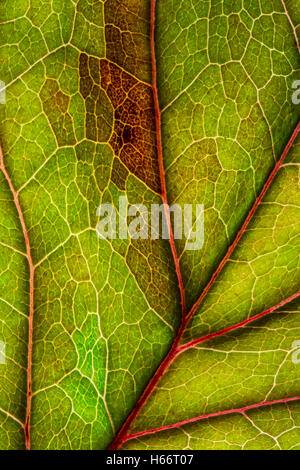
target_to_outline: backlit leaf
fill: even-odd
[[[0,449],[300,449],[300,328],[299,305],[300,264],[299,131],[300,105],[298,101],[300,16],[298,0],[247,1],[239,0],[2,0],[0,7],[0,92],[6,103],[0,105],[0,339],[6,359],[0,362]],[[150,213],[152,204],[204,204],[204,241],[201,249],[189,250],[185,239],[124,239],[99,239],[97,207],[109,203],[118,209],[120,197],[127,197],[129,204],[144,204]]]

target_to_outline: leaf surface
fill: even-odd
[[[299,306],[299,208],[300,108],[292,100],[294,82],[299,78],[299,18],[296,0],[267,2],[170,0],[42,1],[2,1],[0,8],[0,34],[1,80],[6,84],[6,106],[1,105],[0,200],[0,340],[5,341],[6,363],[0,365],[0,448],[5,449],[114,449],[298,449],[300,440],[299,399],[300,376],[296,350],[300,335]],[[149,211],[153,203],[205,204],[204,246],[199,251],[188,250],[185,240],[136,239],[99,240],[96,230],[99,219],[96,213],[99,204],[110,203],[118,208],[120,196],[126,196],[130,204],[143,203]]]

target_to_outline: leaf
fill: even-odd
[[[299,18],[296,0],[251,1],[141,0],[1,1],[0,30],[1,79],[6,85],[6,105],[0,105],[1,120],[0,183],[0,339],[5,345],[5,364],[0,364],[0,449],[300,449],[300,380],[298,354],[300,334],[299,287],[299,173],[300,141],[299,106],[293,102],[294,83],[299,77]],[[185,240],[126,239],[102,240],[97,236],[97,208],[106,202],[118,207],[120,196],[126,196],[130,204],[143,203],[149,211],[153,203],[204,204],[205,230],[202,250],[187,250]]]

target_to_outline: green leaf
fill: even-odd
[[[300,449],[299,347],[300,335],[299,287],[300,275],[299,122],[300,108],[293,96],[300,69],[299,52],[300,19],[296,0],[274,0],[267,2],[234,0],[79,0],[55,1],[3,0],[0,7],[0,34],[1,80],[6,86],[6,105],[0,104],[0,340],[5,346],[5,361],[0,361],[0,449]],[[108,202],[118,209],[120,197],[126,196],[130,204],[144,204],[150,213],[152,204],[204,204],[204,244],[200,250],[187,250],[186,240],[139,239],[99,239],[97,207]]]

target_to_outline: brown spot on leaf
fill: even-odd
[[[125,72],[121,68],[105,59],[88,58],[87,54],[81,54],[79,67],[80,73],[80,91],[85,100],[86,112],[86,136],[91,140],[99,142],[109,141],[115,153],[129,170],[156,192],[160,192],[160,183],[156,143],[156,134],[152,88]],[[114,111],[112,116],[110,106]]]
[[[143,81],[150,82],[152,70],[151,68],[149,22],[149,10],[150,12],[149,0],[106,0],[104,6],[105,22],[106,56],[107,58]]]

